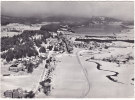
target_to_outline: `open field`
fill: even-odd
[[[76,58],[76,56],[74,53],[73,55],[67,54],[59,54],[61,55],[57,55],[56,58],[59,62],[57,64],[56,69],[54,73],[53,77],[52,81],[53,80],[52,84],[53,88],[51,93],[49,97],[57,97],[55,98],[60,97],[60,98],[63,97],[67,97],[69,98],[74,97],[72,98],[77,97],[83,97],[87,91],[87,88],[89,85],[87,82],[85,75],[83,71]],[[43,94],[41,95],[39,96],[41,97],[47,97]],[[73,61],[74,61],[74,63],[70,63]]]
[[[10,90],[18,88],[23,88],[25,90],[30,91],[35,89],[39,81],[42,74],[42,72],[44,68],[45,62],[44,62],[40,64],[38,68],[36,68],[32,74],[23,75],[15,76],[1,76],[1,87],[2,87],[1,89],[2,93],[7,90]],[[1,94],[2,96],[3,98],[3,94]]]
[[[134,93],[134,63],[133,59],[129,60],[124,63],[121,62],[126,60],[129,56],[133,56],[133,43],[124,42],[120,41],[115,41],[111,43],[100,43],[100,45],[102,44],[109,45],[108,49],[101,48],[103,49],[95,48],[90,50],[85,48],[78,48],[74,47],[73,53],[69,54],[65,52],[65,53],[55,55],[57,61],[55,69],[52,78],[52,84],[51,82],[52,89],[50,95],[48,96],[41,92],[36,95],[36,98],[78,98],[82,97],[95,98],[108,98],[113,97],[111,98],[119,97],[117,98],[126,97],[133,97]],[[43,62],[37,69],[36,68],[32,74],[30,74],[19,76],[1,76],[2,83],[1,81],[2,90],[1,93],[9,89],[13,89],[21,87],[26,90],[34,90],[36,86],[37,87],[44,68],[45,62]],[[111,59],[114,58],[117,60],[121,60],[120,61],[119,63],[113,62],[104,61],[103,59]],[[6,72],[10,64],[5,65],[7,66],[3,65],[2,69],[2,73],[9,73],[7,72]],[[52,56],[53,52],[51,50],[48,56]]]
[[[89,28],[86,33],[81,33],[81,34],[68,31],[69,27],[67,26],[62,26],[65,31],[61,30],[54,32],[55,28],[52,32],[48,32],[52,29],[51,25],[47,31],[45,25],[41,28],[45,27],[45,30],[41,32],[39,25],[38,29],[31,32],[28,28],[28,30],[24,36],[22,36],[24,40],[30,40],[32,41],[25,41],[26,43],[21,42],[21,39],[17,40],[21,43],[17,45],[25,44],[29,42],[29,44],[33,43],[33,48],[37,51],[37,55],[33,55],[33,59],[37,61],[36,56],[43,60],[43,55],[45,60],[39,66],[34,69],[33,73],[29,74],[23,70],[19,72],[15,72],[9,71],[9,68],[12,64],[14,67],[12,60],[14,59],[8,61],[8,55],[12,57],[11,53],[15,53],[18,51],[11,52],[5,56],[3,56],[1,71],[1,96],[4,97],[3,94],[6,90],[11,90],[19,88],[22,88],[23,90],[32,91],[34,92],[34,97],[37,98],[109,98],[134,97],[134,51],[133,53],[134,48],[134,44],[133,29],[126,29],[122,31],[118,31],[117,34],[112,32],[107,35],[103,31],[102,35],[97,33],[97,34],[90,35]],[[17,38],[13,42],[11,48],[10,46],[12,41],[12,37],[20,32],[14,32],[14,34],[12,33],[10,37],[11,41],[6,40],[3,44],[4,51],[0,52],[4,54],[10,49],[14,51]],[[46,89],[45,82],[42,86],[41,82],[45,81],[48,79],[52,81],[48,82],[50,91]],[[18,56],[24,58],[28,55],[23,52],[28,52],[27,48],[32,46],[30,45],[25,48],[27,50],[22,51],[23,56]],[[21,51],[21,49],[18,50],[18,48],[24,48],[20,46],[15,50]],[[9,47],[5,48],[6,41]],[[19,57],[14,55],[13,55],[13,58]],[[40,53],[43,49],[44,53]],[[49,92],[47,95],[45,91]],[[28,36],[31,35],[32,39]],[[3,60],[6,64],[3,64]],[[6,75],[10,73],[10,76]],[[37,32],[36,34],[32,32]],[[42,49],[39,47],[42,46]],[[48,33],[48,37],[46,36]],[[36,44],[39,43],[39,45]]]
[[[90,60],[91,55],[87,53],[85,54],[88,56],[80,56],[81,61],[83,65],[86,69],[88,73],[88,75],[91,85],[91,90],[87,96],[88,97],[113,97],[111,98],[120,97],[134,97],[134,81],[133,83],[132,79],[134,76],[134,64],[133,66],[132,62],[127,64],[118,66],[116,63],[112,63],[98,60]],[[105,56],[106,53],[100,54],[94,54],[99,58]],[[116,48],[115,51],[111,51],[112,54],[113,52],[116,56],[118,53]],[[98,66],[98,62],[100,65],[102,66]],[[118,74],[116,77],[115,74],[118,73]],[[110,76],[111,79],[110,80],[108,76]],[[84,52],[86,52],[85,50]],[[88,58],[89,60],[87,60]]]
[[[113,55],[118,55],[122,54],[126,55],[124,51],[128,51],[127,54],[133,51],[132,47],[130,43],[131,47],[123,48],[109,48],[109,50],[100,51],[96,55],[96,51],[91,51],[79,49],[74,48],[74,53],[72,54],[66,54],[60,55],[58,56],[60,61],[57,65],[56,67],[53,84],[54,88],[52,91],[51,95],[48,97],[85,97],[100,98],[104,97],[107,98],[113,97],[111,98],[119,97],[117,98],[126,97],[134,97],[134,82],[132,79],[134,76],[134,70],[133,61],[127,62],[127,64],[121,64],[119,65],[115,63],[113,63],[97,60],[86,60],[88,59],[92,56],[99,57],[97,58],[107,57]],[[100,68],[98,69],[97,63],[101,64]],[[80,66],[79,62],[77,60],[77,55],[79,59],[81,64]],[[119,74],[116,76],[112,76],[115,75],[115,71]],[[107,76],[108,76],[112,77],[111,78],[110,80]],[[90,54],[89,52],[94,52]],[[124,45],[128,45],[128,42],[127,44]],[[81,67],[82,64],[83,68]],[[86,72],[86,77],[85,75]]]
[[[109,43],[105,42],[106,43],[100,43],[90,44],[90,46],[94,46],[97,45],[97,47],[93,47],[92,49],[84,48],[80,48],[74,47],[73,52],[74,53],[69,54],[65,52],[61,54],[57,54],[55,55],[57,63],[55,69],[53,73],[52,78],[51,88],[52,88],[51,92],[48,97],[44,93],[40,92],[34,97],[39,98],[78,98],[82,97],[87,98],[111,98],[119,97],[117,98],[126,97],[133,97],[134,95],[134,61],[133,56],[134,52],[133,51],[134,47],[133,43],[131,43],[120,41],[114,41]],[[1,76],[1,80],[2,80],[1,84],[2,88],[1,89],[1,93],[2,93],[7,90],[11,89],[20,88],[20,87],[24,89],[29,91],[32,90],[34,91],[38,89],[40,79],[44,70],[45,61],[41,64],[40,64],[38,68],[36,68],[32,74],[29,74],[17,76]],[[2,74],[6,73],[10,73],[11,72],[7,72],[10,65],[11,64],[5,64],[7,65],[2,65]],[[53,49],[49,53],[48,57],[49,57],[54,53]],[[71,41],[74,41],[73,37],[76,37],[76,35],[72,35],[68,37],[72,37]],[[108,46],[108,48],[104,48],[104,44]],[[104,40],[106,37],[104,38],[99,38]],[[99,46],[103,46],[102,48]]]
[[[105,1],[107,2],[97,1],[92,2],[90,1],[55,1],[50,2],[46,1],[35,1],[29,2],[25,1],[21,2],[13,1],[15,2],[3,1],[1,3],[1,30],[0,37],[1,41],[0,64],[1,64],[0,71],[1,71],[0,78],[0,98],[5,98],[12,99],[16,98],[20,99],[27,98],[25,99],[44,98],[113,98],[135,98],[134,63],[134,46],[135,41],[134,32],[134,1],[119,2],[121,1]]]

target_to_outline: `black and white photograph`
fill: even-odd
[[[1,29],[0,38],[1,42],[0,61],[1,66],[0,69],[0,98],[62,98],[134,98],[134,54],[134,1],[64,1],[6,1],[2,0],[1,3]]]

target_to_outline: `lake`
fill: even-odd
[[[113,33],[120,33],[123,28],[119,25],[90,25],[90,26],[76,27],[72,28],[73,31],[75,31],[75,33],[82,34],[93,35],[97,35],[95,36],[100,35],[113,35]]]

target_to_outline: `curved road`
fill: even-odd
[[[37,84],[33,90],[36,95],[38,94],[38,90],[40,86],[40,84],[39,83],[45,79],[45,74],[47,73],[45,73],[47,69],[44,67],[43,67],[43,69],[41,75]],[[51,51],[50,50],[48,55],[47,58],[48,58],[53,54],[54,46],[53,47]],[[44,60],[42,64],[43,64],[43,66],[45,66],[46,62],[46,60]]]
[[[78,53],[81,51],[77,51],[79,52],[76,52],[76,56],[79,63],[85,75],[88,85],[88,89],[84,95],[81,97],[86,97],[90,91],[90,82],[88,76],[87,70],[85,68],[82,64],[79,58]]]
[[[36,84],[35,88],[31,90],[37,95],[38,93],[38,89],[40,86],[40,84],[39,83],[44,79],[45,75],[45,67],[43,67],[43,69],[41,73],[40,77],[37,83]],[[42,63],[44,64],[46,63]],[[44,66],[45,65],[43,65],[43,66]]]

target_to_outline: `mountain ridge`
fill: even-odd
[[[93,23],[93,21],[97,22],[98,23],[103,23],[118,22],[127,22],[119,19],[109,17],[99,16],[93,16],[90,18],[80,17],[64,16],[52,16],[44,18],[28,17],[15,17],[11,16],[1,15],[1,25],[6,25],[10,23],[14,23],[29,24],[34,24],[44,22],[55,22],[70,23],[85,23],[90,22],[88,23]]]

